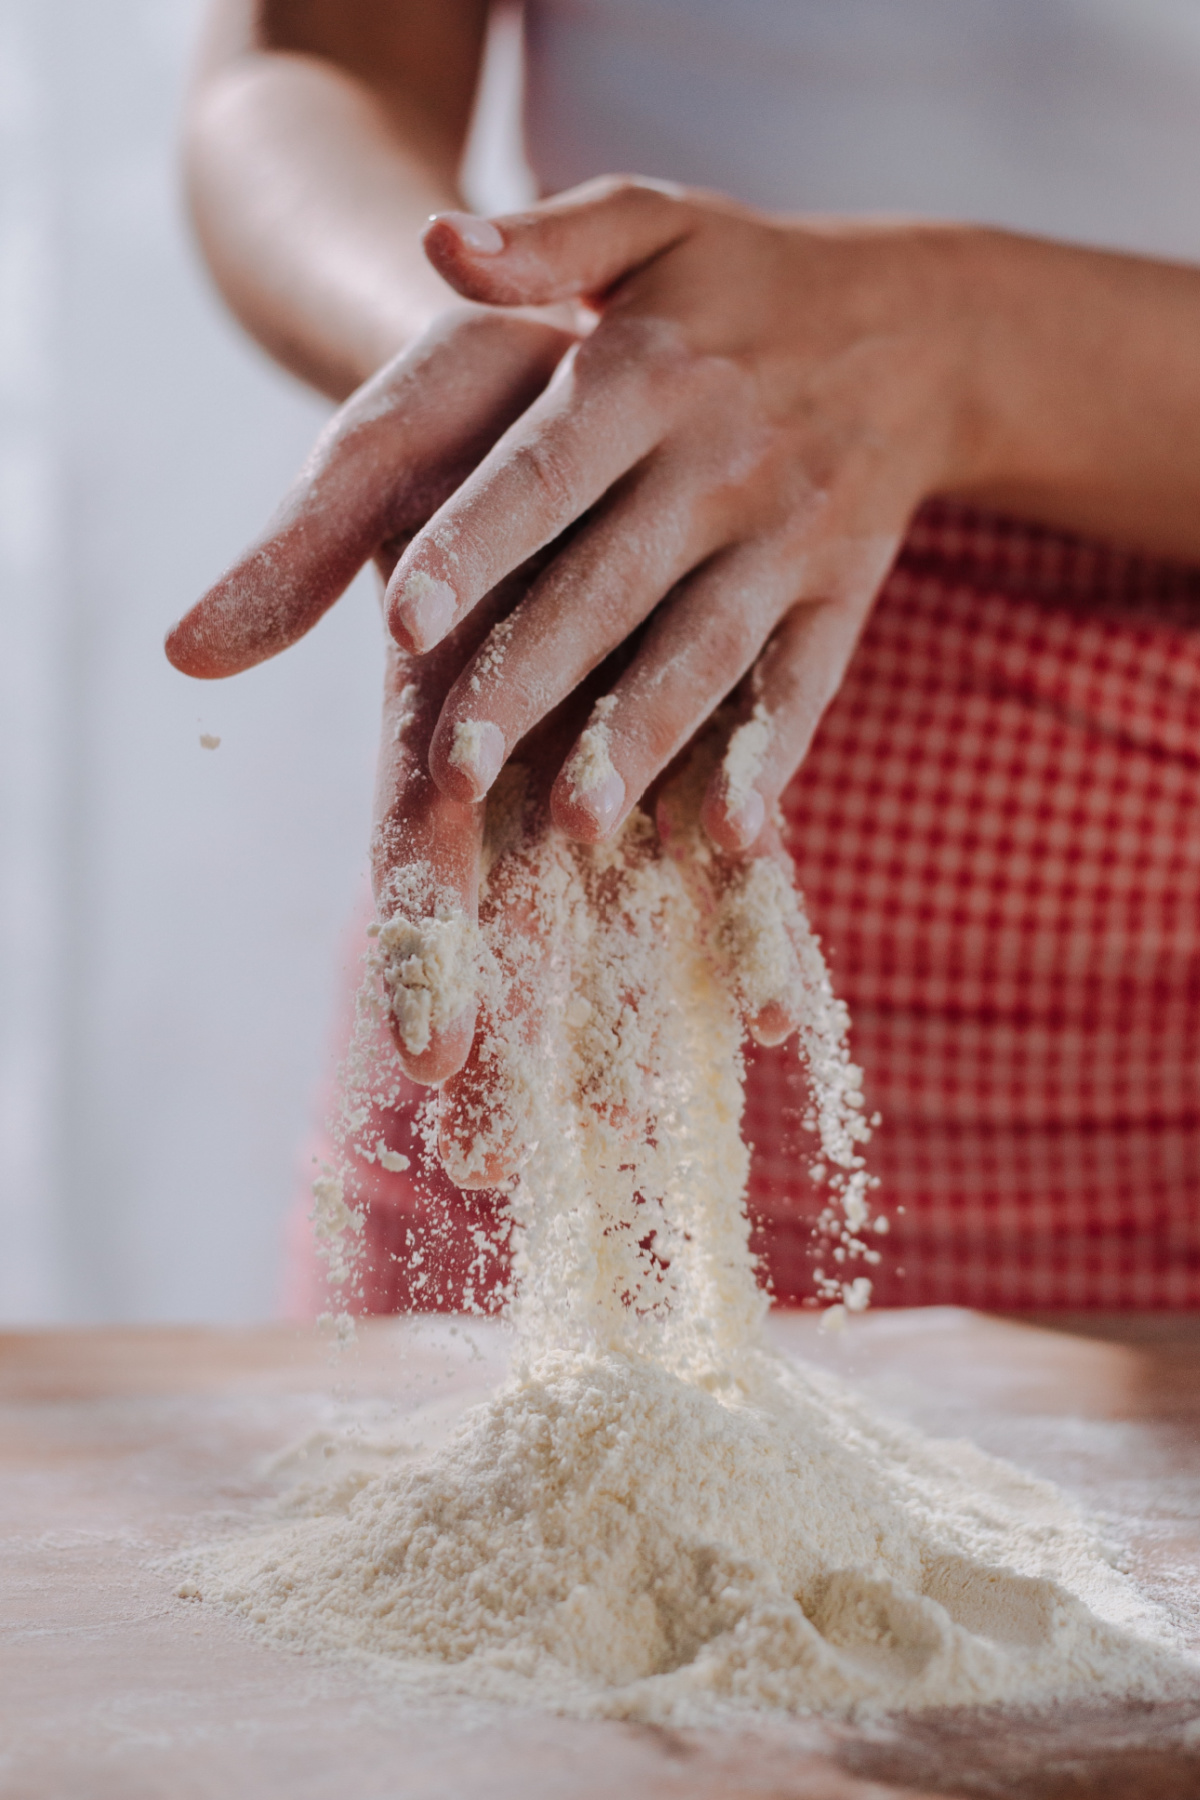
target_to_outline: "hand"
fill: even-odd
[[[929,493],[970,482],[977,402],[972,382],[975,329],[968,233],[952,228],[800,222],[764,216],[709,195],[618,179],[598,182],[496,223],[447,214],[430,224],[425,247],[437,269],[462,295],[496,306],[585,300],[599,317],[595,329],[566,355],[551,381],[402,553],[385,597],[392,636],[411,653],[429,653],[534,552],[553,546],[542,572],[451,684],[431,739],[430,772],[446,798],[477,803],[519,742],[620,644],[634,647],[589,727],[566,753],[550,798],[556,824],[581,841],[605,838],[726,697],[737,689],[731,753],[718,759],[703,811],[710,838],[730,854],[754,850],[836,687],[915,506]]]
[[[695,906],[696,951],[703,946],[752,1035],[765,1044],[781,1041],[802,1021],[810,1030],[804,1047],[827,1076],[839,1050],[812,1038],[814,1000],[823,1001],[824,966],[795,894],[791,861],[768,827],[751,858],[731,857],[713,849],[700,826],[698,808],[721,734],[719,723],[700,737],[656,796],[657,832],[644,821],[612,858],[569,845],[561,833],[548,833],[550,780],[586,712],[593,679],[525,740],[488,803],[486,881],[480,888],[479,920],[485,952],[479,1018],[467,1062],[441,1087],[438,1140],[442,1161],[458,1187],[494,1187],[516,1172],[541,1135],[529,1070],[543,1067],[559,1021],[580,1008],[596,1035],[592,1047],[637,1044],[641,1080],[630,1088],[627,1067],[615,1099],[603,1065],[590,1068],[574,1100],[595,1110],[630,1148],[656,1140],[655,1100],[672,1078],[660,1064],[659,1009],[673,1013],[680,1001],[644,985],[649,970],[634,957],[626,964],[632,898],[653,864],[674,859]],[[402,929],[410,948],[418,946],[429,924],[406,913]],[[569,925],[562,909],[564,883],[579,909]]]
[[[717,757],[704,818],[732,873],[744,853],[780,855],[770,814],[843,670],[874,592],[947,433],[934,398],[948,362],[934,307],[921,306],[938,256],[919,234],[809,229],[767,220],[706,196],[679,198],[644,184],[617,183],[570,197],[504,225],[499,256],[479,252],[492,227],[441,220],[430,229],[429,251],[455,285],[514,306],[525,289],[590,298],[602,317],[592,337],[562,364],[570,336],[527,318],[480,314],[446,322],[363,387],[335,418],[265,536],[169,636],[167,653],[190,674],[225,675],[278,652],[311,628],[370,554],[387,566],[405,535],[445,503],[401,559],[389,589],[399,650],[389,660],[373,865],[381,911],[476,910],[481,798],[505,755],[616,646],[616,676],[601,717],[550,752],[564,768],[551,797],[557,822],[582,839],[605,836],[749,667],[730,755]],[[437,1083],[460,1067],[473,1037],[473,1007],[437,1024],[418,1051],[397,1037],[405,1064],[416,1078]],[[526,551],[549,541],[540,576],[496,586]],[[752,1020],[758,1037],[777,1040],[794,1022],[768,1009]],[[451,622],[429,629],[430,600],[444,599],[451,588]],[[606,496],[569,540],[553,541],[599,495]],[[915,313],[905,330],[885,316],[904,300]],[[470,769],[465,747],[491,751],[491,767]],[[635,629],[675,583],[641,640]],[[599,769],[597,785],[572,778]]]
[[[400,546],[431,514],[544,386],[573,336],[548,321],[465,309],[440,321],[414,346],[365,383],[335,415],[264,534],[167,635],[166,650],[175,667],[199,679],[227,677],[277,654],[307,634],[372,557],[387,580]],[[450,903],[475,916],[482,807],[443,793],[428,775],[428,749],[446,693],[492,623],[514,602],[511,581],[443,641],[436,654],[417,659],[390,645],[387,665],[372,862],[376,895],[383,913],[393,908],[399,890],[418,912]],[[460,1066],[472,1042],[473,1004],[415,1053],[400,1045],[405,1065],[416,1079],[435,1083]]]
[[[179,670],[201,680],[228,677],[275,656],[305,635],[344,592],[361,568],[374,557],[389,574],[400,547],[433,513],[544,386],[573,339],[569,332],[542,320],[465,309],[444,316],[415,343],[357,389],[331,420],[262,536],[166,635],[166,654]]]

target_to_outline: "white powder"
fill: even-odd
[[[453,741],[448,760],[454,766],[472,773],[479,767],[485,728],[483,722],[468,719],[456,723]]]
[[[610,756],[610,735],[607,721],[616,706],[615,696],[604,696],[595,703],[588,726],[582,734],[566,770],[573,798],[596,792],[616,771]]]
[[[374,1660],[405,1686],[436,1686],[577,1712],[696,1724],[750,1709],[833,1714],[1115,1693],[1151,1697],[1196,1674],[1085,1519],[1055,1490],[961,1443],[938,1442],[883,1420],[833,1377],[789,1364],[766,1347],[743,1206],[748,1157],[740,1138],[740,1008],[789,983],[814,1077],[813,1122],[841,1209],[840,1266],[867,1254],[859,1080],[845,1048],[845,1017],[804,916],[758,868],[723,895],[690,806],[704,780],[684,781],[667,855],[641,812],[610,845],[581,848],[549,830],[511,774],[499,795],[480,921],[483,983],[484,1051],[506,1101],[507,1123],[492,1112],[467,1123],[466,1159],[515,1122],[527,1159],[511,1195],[518,1276],[510,1378],[440,1446],[349,1480],[309,1483],[289,1514],[188,1559],[189,1590],[238,1609],[259,1631],[288,1646]],[[831,1322],[866,1305],[868,1278],[837,1279]],[[536,1013],[512,1004],[518,995],[541,999]]]
[[[364,1226],[363,1215],[346,1205],[345,1185],[342,1173],[325,1164],[312,1186],[313,1207],[309,1215],[317,1254],[325,1264],[327,1278],[333,1290],[343,1290],[348,1294],[357,1292],[359,1281],[357,1258]],[[353,1323],[349,1315],[343,1311],[339,1314],[324,1315],[321,1322],[332,1327],[339,1341],[345,1344],[353,1335]]]
[[[750,719],[733,731],[723,762],[726,804],[732,812],[738,812],[743,808],[760,773],[770,743],[771,729],[769,715],[760,701],[755,707]]]
[[[400,743],[416,720],[419,698],[419,690],[416,683],[407,683],[400,691],[393,706],[392,725],[392,737],[394,742]]]
[[[475,694],[479,693],[485,683],[493,682],[501,673],[505,656],[516,622],[516,610],[493,627],[475,659],[474,670],[469,685],[470,691]]]
[[[363,1230],[362,1216],[346,1206],[343,1178],[327,1164],[313,1184],[314,1207],[310,1216],[316,1242],[326,1261],[331,1280],[339,1284],[349,1279],[352,1271],[355,1242]]]
[[[421,1463],[401,1462],[348,1497],[343,1486],[306,1496],[310,1512],[257,1540],[210,1554],[196,1584],[241,1610],[277,1641],[387,1659],[401,1679],[428,1678],[431,1663],[477,1694],[665,1723],[702,1723],[739,1708],[842,1714],[1122,1691],[1148,1697],[1170,1682],[1175,1658],[1138,1636],[1161,1628],[1058,1492],[960,1444],[935,1443],[880,1421],[827,1375],[788,1368],[760,1351],[745,1356],[736,1381],[696,1382],[622,1354],[545,1359],[472,1414],[446,1448]]]
[[[443,1030],[462,1014],[473,998],[475,986],[474,950],[476,935],[474,926],[461,908],[444,904],[433,915],[411,919],[398,911],[381,923],[375,940],[380,968],[403,1044],[415,1055],[428,1048],[433,1030]]]

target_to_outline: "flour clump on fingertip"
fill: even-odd
[[[409,1052],[417,1056],[428,1048],[434,1032],[440,1032],[459,1019],[472,1002],[475,986],[476,933],[473,923],[459,907],[444,906],[430,916],[412,918],[398,912],[381,921],[375,941],[381,978],[387,991],[400,1039]]]
[[[731,812],[737,812],[745,807],[762,769],[771,739],[771,722],[765,706],[759,701],[750,717],[732,733],[722,764],[726,804]]]
[[[610,752],[610,733],[608,721],[617,704],[614,696],[605,696],[595,703],[588,726],[581,735],[577,747],[566,768],[566,775],[573,799],[596,794],[617,776]]]

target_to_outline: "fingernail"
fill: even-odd
[[[770,1001],[749,1022],[750,1034],[757,1043],[767,1048],[775,1047],[785,1042],[796,1028],[796,1022],[787,1008],[780,1002]]]
[[[476,788],[476,797],[480,798],[489,790],[502,768],[506,753],[506,744],[502,732],[492,722],[467,719],[457,723],[448,760],[453,766],[463,772]]]
[[[400,622],[419,653],[433,648],[449,630],[457,610],[457,596],[449,584],[418,570],[401,587],[397,611]]]
[[[736,833],[742,845],[748,847],[757,839],[765,822],[765,804],[760,794],[752,788],[737,807],[726,814],[728,822]]]
[[[625,801],[626,787],[623,778],[616,770],[611,770],[594,786],[583,789],[576,789],[572,797],[575,805],[588,813],[601,831],[605,831],[615,823]]]
[[[487,256],[498,254],[506,248],[505,240],[499,229],[488,220],[465,213],[452,211],[436,215],[436,221],[449,224],[465,247],[478,254]]]

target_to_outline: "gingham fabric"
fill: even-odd
[[[870,1108],[884,1115],[868,1154],[891,1225],[872,1279],[882,1304],[954,1303],[995,1309],[1200,1306],[1200,576],[1074,538],[938,504],[918,517],[804,767],[784,798],[788,845],[838,989],[849,1005]],[[797,1303],[812,1295],[812,1219],[821,1202],[806,1173],[812,1150],[802,1134],[803,1084],[794,1049],[755,1053],[750,1060],[745,1131],[754,1148],[750,1204],[767,1275],[780,1302]],[[371,1173],[372,1309],[428,1304],[393,1255],[449,1207],[464,1231],[487,1203],[456,1196],[443,1177],[425,1200],[401,1179]],[[387,1128],[401,1148],[411,1126],[399,1116]],[[442,1305],[462,1297],[449,1270]]]

